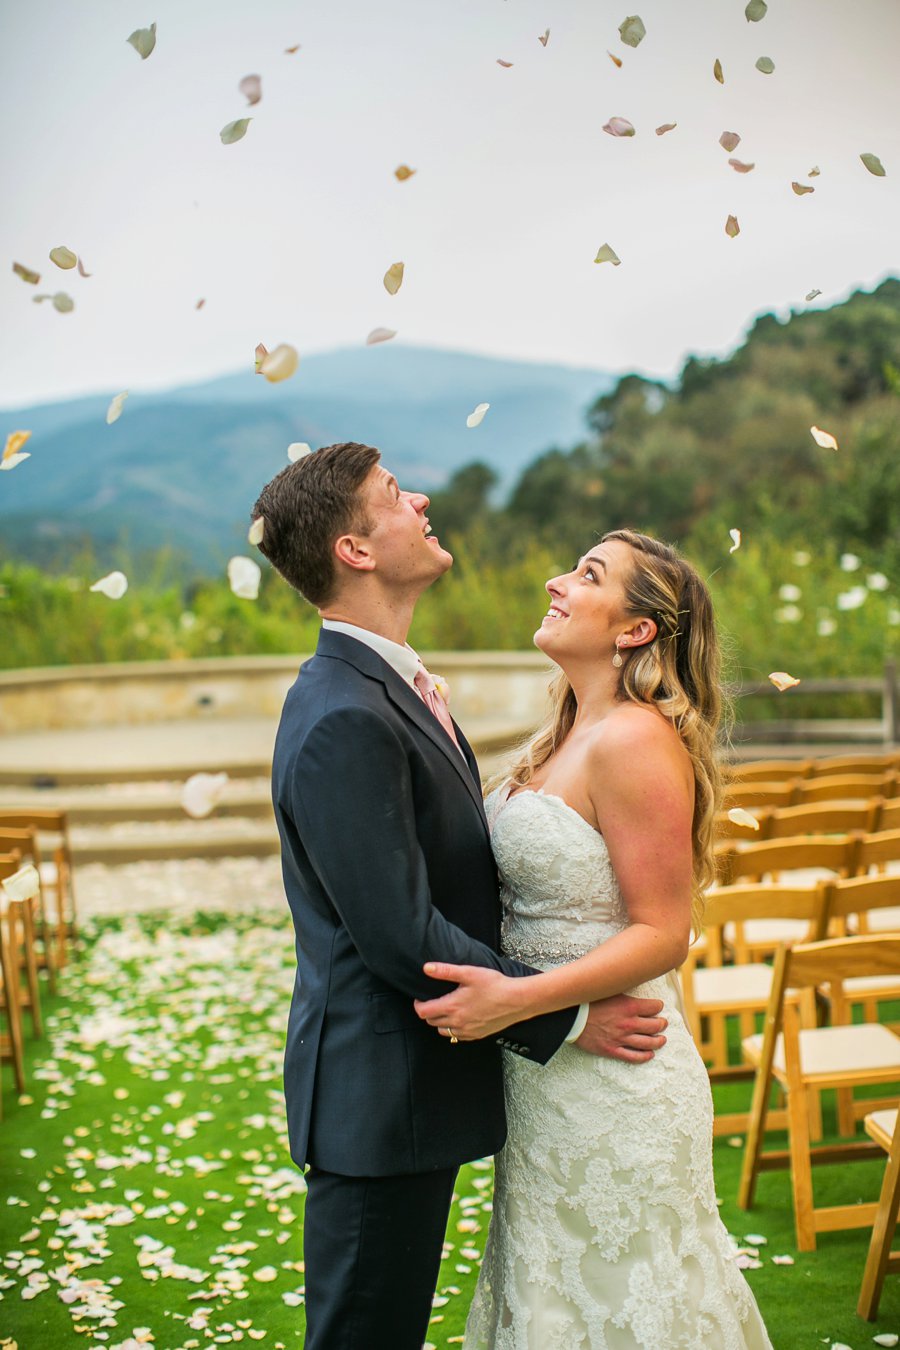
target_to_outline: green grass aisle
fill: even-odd
[[[4,1119],[0,1125],[0,1166],[4,1180],[0,1219],[0,1346],[15,1341],[19,1350],[140,1350],[195,1350],[210,1345],[259,1343],[271,1350],[300,1350],[303,1328],[301,1239],[304,1181],[287,1156],[281,1092],[281,1050],[293,971],[291,932],[282,914],[266,911],[233,919],[201,914],[188,924],[156,916],[104,924],[91,934],[86,954],[64,972],[60,997],[45,1002],[50,1037],[30,1046],[30,1092],[18,1102],[4,1067]],[[874,1335],[900,1330],[900,1281],[888,1281],[881,1322],[869,1328],[853,1313],[868,1238],[861,1232],[825,1236],[817,1253],[800,1255],[794,1247],[786,1173],[764,1175],[757,1209],[745,1216],[733,1205],[741,1152],[722,1141],[716,1147],[717,1182],[725,1222],[762,1263],[748,1272],[778,1350],[842,1343],[857,1350],[873,1345]],[[483,1162],[461,1170],[428,1340],[438,1350],[460,1343],[488,1225],[491,1173]],[[880,1163],[821,1171],[816,1181],[844,1200],[877,1193]],[[793,1256],[794,1265],[774,1263],[774,1256]]]

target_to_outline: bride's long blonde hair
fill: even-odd
[[[632,549],[633,564],[624,580],[626,617],[652,617],[659,632],[650,643],[630,649],[621,672],[620,697],[658,709],[673,725],[691,758],[696,791],[692,827],[693,879],[692,919],[695,930],[701,925],[704,892],[715,879],[714,818],[721,801],[721,776],[715,748],[725,705],[721,683],[721,657],[712,603],[708,588],[695,569],[672,547],[653,538],[626,528],[605,533],[601,542],[622,541]],[[550,707],[547,719],[524,746],[505,780],[524,787],[561,746],[574,723],[577,710],[576,698],[564,672],[557,674],[550,687]]]

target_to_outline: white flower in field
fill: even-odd
[[[810,563],[811,559],[811,554],[803,550],[798,550],[793,553],[792,560],[795,566],[804,567]]]
[[[230,559],[227,566],[227,574],[232,592],[240,598],[257,599],[261,577],[261,569],[253,559],[238,555]]]
[[[817,627],[817,632],[819,636],[825,637],[832,636],[837,630],[837,623],[832,617],[823,617],[818,620]]]
[[[789,623],[798,622],[802,617],[802,612],[795,604],[788,604],[776,610],[773,616],[776,622],[783,623]]]
[[[840,563],[841,569],[847,572],[857,571],[860,566],[861,560],[857,555],[850,553],[841,554]]]
[[[867,585],[870,590],[882,592],[888,589],[889,581],[886,575],[877,571],[867,576]]]
[[[838,609],[846,611],[858,608],[864,604],[867,598],[868,592],[865,586],[854,586],[850,590],[838,594],[836,601]]]
[[[90,588],[91,592],[101,593],[114,600],[120,599],[128,589],[128,582],[125,574],[120,571],[113,571],[93,584]]]
[[[779,597],[783,600],[789,602],[795,602],[800,600],[802,593],[800,588],[793,584],[785,584],[780,587],[779,592]]]

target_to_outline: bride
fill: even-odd
[[[441,998],[417,1004],[417,1012],[443,1035],[461,1040],[495,1036],[520,1019],[627,991],[665,1001],[667,1045],[646,1063],[624,1063],[563,1046],[545,1067],[510,1053],[505,1066],[509,1136],[496,1161],[493,1215],[486,1251],[466,1330],[465,1350],[771,1350],[771,1343],[718,1216],[712,1165],[712,1104],[708,1077],[685,1022],[676,974],[701,915],[701,892],[713,879],[712,834],[719,789],[715,744],[721,706],[718,648],[710,594],[695,570],[665,544],[626,529],[609,533],[570,572],[546,583],[552,601],[534,641],[559,667],[550,718],[523,752],[504,785],[487,798],[493,845],[503,884],[503,951],[545,972],[516,980],[491,970],[432,962],[425,971],[458,987]]]

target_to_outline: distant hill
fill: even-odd
[[[587,406],[613,386],[613,378],[601,372],[390,344],[307,357],[294,379],[272,386],[249,371],[158,394],[132,393],[117,424],[106,426],[105,415],[111,394],[1,412],[5,430],[31,429],[30,460],[0,478],[0,519],[4,553],[57,567],[87,537],[102,548],[119,539],[133,552],[172,546],[203,568],[215,568],[243,542],[249,509],[260,486],[285,464],[288,443],[305,440],[314,446],[355,439],[377,445],[402,482],[430,490],[441,486],[455,469],[478,458],[492,465],[506,488],[539,453],[583,438]],[[481,401],[492,405],[480,428],[467,430],[465,416]]]

